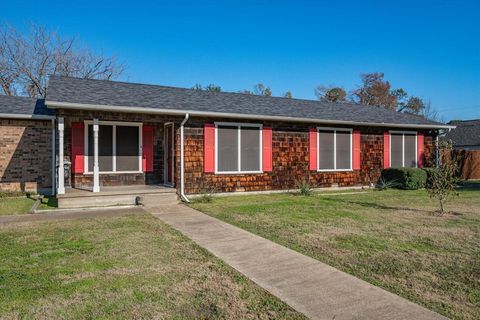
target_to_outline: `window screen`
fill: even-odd
[[[320,130],[319,133],[319,140],[318,138],[319,144],[319,169],[325,170],[330,169],[335,169],[334,156],[334,131],[330,131]]]
[[[406,134],[404,136],[404,166],[407,167],[416,167],[417,163],[416,154],[416,135]]]
[[[318,135],[319,170],[351,170],[351,159],[352,155],[351,146],[351,131],[333,130],[326,130],[320,129]]]
[[[217,125],[217,147],[216,151],[217,155],[217,172],[257,172],[261,171],[261,147],[260,149],[261,128],[257,126],[227,125]]]
[[[416,141],[417,137],[415,134],[403,133],[391,133],[391,158],[391,167],[417,167],[417,160]]]
[[[403,167],[403,134],[396,134],[392,133],[391,136],[391,144],[390,148],[391,158],[391,166],[392,168],[396,168]]]
[[[221,172],[230,171],[238,171],[238,127],[218,126],[217,131],[217,170]]]
[[[260,129],[257,127],[241,127],[241,171],[260,171]]]
[[[351,133],[343,131],[336,131],[336,169],[351,169]]]
[[[139,171],[139,126],[116,126],[116,171]]]
[[[100,125],[98,135],[98,151],[99,171],[113,171],[113,134],[112,126]],[[93,129],[93,125],[88,125],[88,170],[93,173],[94,159],[94,144]]]

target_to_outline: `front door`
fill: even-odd
[[[165,145],[164,152],[164,183],[168,185],[174,185],[174,127],[173,123],[165,124],[164,131],[164,147]]]

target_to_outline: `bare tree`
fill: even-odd
[[[255,95],[268,96],[272,96],[272,92],[270,88],[270,87],[264,85],[263,83],[259,82],[258,84],[254,85],[253,90],[254,91],[247,90],[243,90],[237,91],[240,93]]]
[[[421,115],[425,118],[432,121],[443,122],[444,122],[436,108],[432,106],[431,101],[427,101],[424,105],[424,107],[421,111]]]
[[[106,57],[100,54],[93,53],[90,49],[77,46],[74,38],[66,39],[61,38],[56,32],[48,31],[43,26],[32,25],[28,33],[22,34],[11,26],[4,25],[0,27],[0,85],[5,95],[27,95],[31,97],[46,97],[47,93],[48,77],[52,75],[58,75],[94,79],[115,79],[124,71],[124,65],[117,62],[116,57]]]
[[[266,86],[262,83],[260,82],[254,86],[254,91],[253,89],[254,94],[259,95],[267,96],[271,96],[272,95],[272,91],[271,91],[270,87]]]

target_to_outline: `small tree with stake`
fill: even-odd
[[[458,169],[457,161],[452,153],[452,142],[442,141],[439,146],[439,150],[441,162],[439,166],[430,172],[430,174],[426,188],[430,197],[438,199],[440,207],[440,214],[444,214],[444,206],[446,201],[450,198],[459,195],[456,189],[459,179],[457,175]]]

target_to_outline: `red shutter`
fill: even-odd
[[[361,140],[361,135],[360,131],[353,131],[352,137],[353,141],[352,140],[353,148],[353,170],[360,170],[361,161],[360,160],[361,154],[360,156],[361,150],[360,144]]]
[[[262,146],[263,152],[262,150],[263,171],[266,172],[271,172],[273,168],[272,161],[272,128],[270,127],[263,127],[262,134]]]
[[[154,172],[154,143],[153,126],[149,125],[143,125],[142,134],[142,168],[143,172]]]
[[[317,159],[318,155],[317,148],[317,133],[318,133],[316,128],[311,128],[309,132],[309,169],[312,170],[317,170]]]
[[[424,165],[424,134],[422,133],[418,133],[417,136],[417,155],[418,159],[417,162],[417,166],[418,168],[422,168]]]
[[[215,124],[204,124],[204,173],[211,173],[215,172]]]
[[[385,168],[389,168],[390,166],[390,134],[387,130],[387,132],[384,132],[384,148],[383,167]]]
[[[84,132],[85,127],[83,122],[75,122],[71,124],[71,149],[72,173],[84,173],[84,143],[85,139]]]

